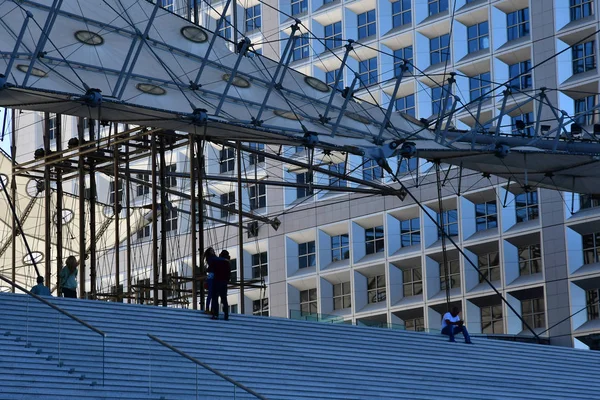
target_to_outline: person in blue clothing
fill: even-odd
[[[44,279],[42,276],[38,276],[37,279],[37,285],[33,286],[30,292],[36,295],[41,296],[52,296],[48,287],[44,285]]]
[[[78,270],[77,268],[78,262],[75,256],[69,256],[66,261],[65,265],[61,271],[59,275],[60,281],[60,286],[63,297],[68,298],[77,298],[77,278]]]
[[[206,282],[207,296],[205,312],[207,314],[211,314],[211,305],[213,294],[213,290],[214,272],[207,272]],[[217,258],[214,250],[211,246],[205,250],[205,258],[208,265],[209,263],[209,259]]]

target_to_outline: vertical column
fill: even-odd
[[[85,209],[86,205],[85,200],[85,181],[84,156],[80,154],[78,160],[79,190],[79,260],[80,264],[79,285],[79,292],[81,297],[84,297],[86,272],[85,263],[86,254],[85,241]],[[84,118],[80,117],[78,123],[78,142],[81,147],[84,142]]]
[[[121,204],[119,185],[121,181],[119,177],[119,144],[115,144],[113,147],[113,166],[114,184],[115,194],[114,203],[115,235],[115,244],[114,248],[115,254],[115,285],[116,301],[122,301],[122,294],[119,290],[120,276],[120,233],[119,231]],[[114,136],[118,137],[118,123],[114,123]]]
[[[190,177],[190,218],[191,244],[190,248],[192,249],[196,248],[197,235],[195,226],[197,217],[196,212],[196,194],[195,179],[194,146],[194,137],[192,133],[189,133],[188,138]],[[194,310],[197,310],[197,298],[198,280],[196,255],[193,249],[191,253],[192,275],[192,306]],[[202,210],[198,211],[202,213]]]
[[[243,315],[245,312],[245,296],[244,292],[245,286],[244,276],[243,245],[243,231],[242,198],[241,164],[242,160],[241,153],[241,141],[236,141],[237,185],[238,216],[238,244],[239,248],[238,263],[238,269],[240,272],[240,305],[239,310]]]
[[[156,136],[153,132],[150,137],[151,139],[151,172],[152,212],[152,257],[153,279],[153,289],[154,287],[153,303],[157,307],[159,299],[159,291],[158,284],[159,280],[158,249],[158,232],[157,219],[158,215],[157,188],[157,176],[156,171],[157,167],[156,154],[157,151],[156,146]]]
[[[126,205],[126,250],[127,257],[126,264],[127,295],[127,302],[131,304],[131,287],[132,283],[131,278],[131,265],[132,257],[131,232],[130,197],[131,193],[129,175],[130,177],[129,166],[129,144],[127,139],[125,146],[125,185],[126,195],[125,199]],[[127,125],[124,129],[128,130]]]
[[[90,196],[89,200],[90,214],[90,244],[89,248],[90,266],[90,293],[92,299],[96,299],[97,293],[97,279],[96,244],[96,212],[95,208],[96,204],[96,191],[97,193],[95,174],[95,159],[88,157],[90,182]],[[95,121],[90,119],[89,128],[89,140],[92,146],[95,139]]]
[[[11,196],[14,202],[16,198],[16,124],[16,113],[14,109],[11,109],[11,126],[12,130],[11,157]],[[12,233],[12,237],[11,258],[12,262],[11,267],[11,279],[14,283],[16,280],[16,247],[17,225],[16,217],[15,213],[11,213],[12,215],[11,221]],[[11,292],[15,293],[15,287],[11,285]]]
[[[62,175],[62,169],[57,166],[56,169],[56,191],[57,195],[56,214],[57,215],[56,222],[57,236],[56,257],[57,276],[63,263],[63,236],[62,232],[63,212],[63,198]],[[56,114],[56,132],[55,137],[57,154],[62,152],[62,114]],[[51,287],[50,281],[46,281],[47,287]],[[58,280],[57,282],[57,288],[58,286]]]
[[[51,184],[50,167],[46,161],[44,168],[44,211],[45,227],[44,234],[45,238],[44,255],[44,261],[45,273],[44,271],[46,285],[49,285],[51,278],[51,237],[52,217],[51,213],[52,209],[51,202]],[[50,150],[50,114],[47,112],[44,113],[44,130],[43,137],[44,149],[47,161],[49,160]]]
[[[166,223],[167,211],[172,212],[172,210],[168,210],[167,205],[167,195],[164,189],[166,188],[166,171],[165,148],[165,141],[164,136],[160,135],[160,164],[159,168],[161,189],[160,193],[161,215],[161,229],[160,248],[161,270],[161,279],[163,291],[162,292],[162,304],[165,308],[167,305],[167,297],[169,293],[167,278],[167,238]]]
[[[200,265],[200,275],[205,276],[204,251],[204,212],[203,189],[204,165],[204,140],[197,140],[197,152],[196,150],[197,158],[197,167],[198,173],[197,177],[198,183],[198,195],[199,229],[198,244],[199,252],[198,250]],[[200,285],[200,293],[201,297],[200,302],[201,310],[204,310],[205,300],[205,294],[204,285]]]

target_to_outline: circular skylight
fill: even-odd
[[[35,252],[31,252],[31,254],[26,254],[23,258],[23,263],[26,265],[33,265],[35,260],[36,265],[44,260],[44,254],[38,251],[33,251]]]
[[[67,209],[63,209],[62,212],[62,225],[65,225],[71,222],[74,218],[74,212],[71,210]],[[57,223],[57,213],[55,213],[53,217],[53,220],[56,225]]]
[[[186,26],[181,29],[181,34],[187,39],[193,42],[198,43],[202,43],[208,41],[208,35],[201,29],[197,27],[191,26]]]
[[[84,30],[80,30],[74,34],[75,38],[80,42],[87,45],[96,46],[104,44],[104,39],[99,34],[89,31]]]
[[[43,180],[35,179],[31,179],[27,182],[26,187],[26,193],[31,197],[40,197],[43,192],[45,188],[45,184],[44,184]]]
[[[147,94],[156,95],[162,95],[166,94],[166,90],[163,88],[152,84],[146,83],[140,83],[136,85],[137,89]]]
[[[346,111],[345,116],[358,122],[362,123],[366,125],[370,124],[371,122],[369,119],[363,116],[356,113],[351,112],[347,112]]]
[[[239,76],[235,76],[232,82],[232,85],[241,88],[249,88],[251,84],[248,80],[244,78]],[[225,82],[229,81],[231,75],[229,74],[224,74],[222,78]]]
[[[105,217],[109,219],[111,219],[115,216],[114,207],[108,205],[103,207],[102,212]]]
[[[321,92],[325,93],[329,92],[331,88],[324,82],[316,78],[308,76],[307,75],[304,79],[307,84],[313,88]]]
[[[49,74],[48,73],[39,68],[33,67],[31,71],[31,75],[42,78],[47,76]],[[29,66],[24,64],[20,64],[16,66],[18,67],[17,68],[20,72],[27,73]]]
[[[291,111],[278,110],[274,110],[273,113],[278,116],[284,118],[292,120],[302,120],[303,118],[299,115]]]

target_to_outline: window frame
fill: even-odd
[[[468,54],[474,53],[481,50],[489,49],[489,21],[486,20],[467,27],[467,50]],[[472,46],[473,42],[476,45]]]
[[[525,8],[511,12],[506,14],[507,18],[507,40],[508,42],[530,35],[530,23],[529,8],[525,6]],[[510,20],[514,18],[514,23]]]
[[[235,208],[236,206],[236,200],[235,191],[230,191],[232,192],[222,193],[220,196],[220,204],[223,206]],[[221,217],[222,218],[226,219],[235,214],[225,209],[220,209],[220,213]]]
[[[411,246],[420,245],[421,241],[420,222],[420,217],[416,217],[400,221],[400,244],[402,248]]]
[[[569,5],[569,9],[570,21],[574,21],[588,17],[594,15],[594,0],[570,0]]]
[[[443,231],[447,233],[447,236],[458,236],[459,234],[458,217],[458,213],[457,209],[452,209],[448,210],[444,210],[442,213],[444,216],[442,225],[441,223],[441,213],[437,212],[436,215],[438,224],[442,226]],[[438,240],[442,240],[442,232],[438,227]],[[456,229],[455,234],[454,233],[454,228]]]
[[[572,74],[575,75],[586,72],[596,70],[596,45],[595,40],[591,40],[584,43],[576,44],[571,48],[572,52]],[[579,52],[581,54],[576,54]]]
[[[269,299],[267,298],[260,298],[262,299],[253,300],[252,302],[253,312],[252,310],[252,315],[259,316],[263,316],[268,317],[269,315]]]
[[[363,156],[362,174],[363,180],[368,181],[379,181],[383,179],[383,168],[377,164],[376,160]]]
[[[600,262],[600,232],[592,232],[594,233],[585,234],[581,235],[582,239],[582,247],[583,259],[584,265],[592,264]]]
[[[530,327],[534,329],[546,327],[545,308],[544,297],[537,298],[525,299],[521,301],[521,316],[524,321],[528,323]],[[543,308],[541,311],[536,305],[538,305],[541,304]],[[527,329],[524,322],[522,326],[523,330]],[[542,323],[539,323],[541,319]],[[540,316],[542,317],[540,320]]]
[[[300,291],[299,296],[300,312],[302,316],[309,315],[314,315],[318,314],[318,296],[316,287]]]
[[[220,173],[226,173],[233,172],[235,169],[236,158],[235,153],[235,148],[226,146],[219,151],[219,159]]]
[[[309,187],[296,187],[296,198],[299,199],[312,196],[314,195],[314,190]],[[309,170],[304,172],[295,174],[296,176],[296,183],[304,184],[308,184],[311,177]]]
[[[430,49],[429,47],[430,64],[431,66],[447,62],[451,62],[451,49],[450,34],[442,34],[442,35],[429,39]]]
[[[308,11],[308,0],[291,0],[290,4],[291,14],[292,15],[296,15]]]
[[[261,278],[261,273],[263,278],[268,276],[268,252],[264,251],[266,252],[262,252],[256,253],[251,255],[251,273],[252,279],[256,279]]]
[[[491,90],[491,75],[489,71],[472,77],[469,77],[469,93],[470,101],[473,102],[477,100],[483,100],[489,98]]]
[[[332,23],[323,27],[324,31],[324,43],[326,48],[330,49],[334,49],[342,46],[343,42],[342,35],[342,21],[339,21]],[[328,32],[329,29],[332,32]]]
[[[485,282],[483,275],[491,282],[497,281],[501,280],[500,261],[500,257],[499,252],[493,251],[488,253],[477,255],[478,270],[482,273],[478,274],[480,283]]]
[[[449,9],[449,1],[447,0],[428,0],[428,16],[432,16],[440,13]]]
[[[292,56],[292,61],[298,61],[310,57],[309,38],[308,33],[303,33],[295,36],[294,42],[294,46]]]
[[[461,282],[460,263],[458,259],[454,260],[446,260],[449,265],[449,272],[448,277],[450,281],[450,290],[457,288],[461,288],[462,286]],[[444,262],[439,263],[440,273],[440,290],[445,292],[446,288],[446,279],[444,273]],[[458,277],[458,279],[454,278]]]
[[[415,94],[409,94],[409,95],[398,98],[395,99],[395,108],[397,112],[403,113],[411,116],[416,118],[416,109]]]
[[[474,204],[475,208],[475,216],[476,232],[496,228],[498,227],[498,209],[496,200],[492,200],[482,203]],[[490,212],[490,208],[494,209]]]
[[[503,315],[502,304],[495,304],[497,305],[484,306],[480,307],[481,333],[484,334],[504,334],[503,319],[504,321]],[[499,324],[499,331],[496,330],[498,322]],[[486,316],[484,314],[484,310],[488,311]]]
[[[381,252],[385,252],[385,234],[383,225],[373,227],[369,228],[365,228],[365,255],[376,254]],[[369,234],[372,230],[372,238],[369,237]],[[372,247],[372,250],[369,249]]]
[[[262,183],[258,183],[256,184],[252,184],[248,186],[248,193],[250,210],[252,211],[260,209],[266,208],[266,185]]]
[[[381,275],[378,275],[367,278],[367,298],[368,304],[374,304],[384,302],[387,300],[386,283],[385,274]],[[371,296],[374,295],[374,297]]]
[[[376,20],[377,22],[376,13],[376,9],[372,9],[357,15],[357,24],[358,40],[370,37],[376,34]],[[364,21],[360,22],[362,18]]]
[[[403,297],[408,297],[415,296],[423,294],[423,279],[422,270],[420,266],[419,267],[409,268],[402,270],[403,278]]]
[[[412,23],[412,13],[411,0],[398,0],[391,3],[392,8],[392,27],[394,28],[406,25]]]
[[[530,221],[539,219],[539,198],[537,190],[535,190],[528,192],[522,192],[515,196],[515,204],[516,222],[518,223]]]
[[[377,56],[365,60],[359,61],[359,84],[361,88],[376,84],[378,83],[378,69]]]
[[[351,308],[351,297],[352,299],[351,290],[351,286],[349,281],[347,282],[341,282],[337,284],[333,284],[333,310],[343,310],[341,309]],[[341,307],[338,307],[336,303],[340,303]]]
[[[302,243],[298,243],[298,269],[304,269],[314,267],[316,267],[316,244],[315,240]]]
[[[522,91],[532,87],[532,81],[531,60],[529,59],[508,66],[509,70],[509,87],[512,89]],[[518,84],[514,83],[518,81]]]
[[[330,235],[331,253],[331,258],[333,262],[349,259],[350,254],[350,250],[349,233],[331,236]],[[339,254],[339,258],[335,256]]]
[[[519,267],[519,276],[530,276],[536,274],[542,273],[543,269],[541,250],[541,246],[538,242],[534,244],[530,244],[518,247]]]
[[[248,33],[261,28],[262,24],[261,11],[261,3],[256,5],[245,8],[245,28],[246,28],[245,32]]]
[[[574,110],[575,114],[574,116],[575,122],[581,126],[590,126],[594,125],[597,121],[598,110],[594,108],[596,107],[596,95],[591,95],[578,99],[574,99]]]

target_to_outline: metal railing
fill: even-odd
[[[42,297],[35,294],[9,279],[1,275],[0,274],[0,279],[31,297],[46,305],[56,311],[61,315],[65,315],[67,317],[102,337],[102,384],[104,387],[105,371],[105,339],[107,335],[106,333],[84,321],[74,315],[50,302]],[[59,318],[58,331],[58,361],[60,367],[62,362],[61,357],[60,319]],[[27,303],[26,326],[26,343],[29,343],[29,303]]]
[[[330,323],[345,323],[344,316],[326,314],[314,313],[308,313],[297,310],[290,309],[289,311],[290,315],[289,319],[299,320],[319,322]]]
[[[214,368],[203,362],[191,356],[166,342],[157,337],[153,335],[148,333],[147,336],[152,340],[156,342],[179,355],[214,374],[249,394],[261,400],[268,400],[267,398],[259,394],[253,390],[238,382]]]

